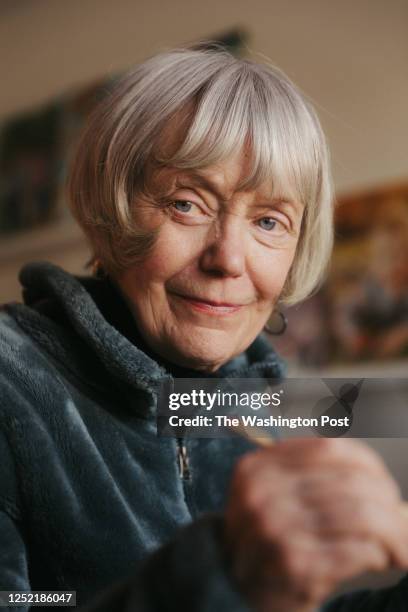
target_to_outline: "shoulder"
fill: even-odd
[[[15,460],[9,436],[10,426],[18,420],[22,400],[24,387],[29,379],[30,369],[25,359],[26,351],[30,340],[4,308],[0,308],[0,445],[0,508],[14,518],[19,518],[18,499],[15,469]]]
[[[117,390],[110,384],[110,380],[102,371],[96,355],[90,353],[78,337],[28,306],[22,304],[14,303],[0,307],[0,425],[9,423],[10,427],[37,428],[63,418],[69,411],[67,407],[75,406],[75,410],[81,411],[89,400],[99,405],[117,395]]]
[[[20,316],[24,316],[24,311],[30,309],[21,304],[14,303],[3,305],[0,309],[0,375],[6,373],[22,371],[29,375],[28,368],[31,370],[40,361],[42,366],[47,361],[45,357],[44,352],[38,344],[34,341],[29,332],[20,325],[14,313],[21,312]]]
[[[0,380],[9,377],[13,378],[13,374],[26,369],[30,355],[34,347],[29,335],[23,331],[11,314],[7,310],[7,304],[0,309]]]
[[[7,305],[0,308],[0,408],[2,416],[15,415],[20,420],[26,414],[28,409],[39,408],[54,399],[61,380],[60,375],[54,363],[44,348],[34,341],[29,332],[23,329],[10,311],[21,306],[23,313],[25,307],[18,304],[12,304],[10,310]]]
[[[0,353],[1,357],[3,350],[9,346],[13,346],[17,343],[18,344],[21,338],[25,335],[19,327],[13,317],[9,314],[8,309],[9,304],[5,304],[0,307],[0,347],[2,350]]]
[[[0,428],[0,510],[5,512],[15,519],[19,519],[21,514],[19,507],[20,503],[15,465],[15,461],[7,435]]]

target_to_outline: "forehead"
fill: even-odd
[[[241,188],[248,175],[248,160],[244,153],[232,157],[207,167],[201,168],[180,168],[169,166],[162,166],[152,173],[150,184],[154,192],[163,194],[168,193],[173,189],[180,188],[198,188],[213,193],[220,202],[228,203],[236,193],[251,193],[255,200],[260,203],[266,204],[278,201],[291,204],[295,211],[301,214],[304,206],[289,190],[285,190],[281,184],[274,184],[270,179],[256,185]]]
[[[173,167],[172,172],[180,178],[186,178],[201,187],[218,193],[223,199],[227,200],[231,198],[236,191],[255,191],[267,197],[272,196],[272,184],[269,180],[257,185],[245,185],[252,169],[250,153],[246,150],[242,149],[215,163],[203,167],[182,169]]]
[[[225,150],[221,143],[205,136],[199,143],[190,144],[185,148],[186,138],[189,143],[189,130],[195,116],[195,106],[191,103],[180,109],[178,113],[165,123],[152,150],[144,172],[146,184],[158,191],[164,191],[179,178],[187,179],[202,187],[213,187],[225,201],[230,199],[235,192],[255,192],[260,199],[273,200],[279,199],[303,206],[304,199],[296,186],[290,164],[280,162],[284,156],[277,154],[274,163],[266,150],[252,143],[249,132],[235,148]],[[217,156],[214,153],[214,148],[218,150]],[[180,154],[181,148],[185,154]]]
[[[176,186],[197,188],[214,194],[220,202],[226,203],[233,199],[234,195],[238,193],[249,193],[258,199],[268,201],[273,197],[273,191],[269,182],[259,185],[253,187],[249,186],[244,189],[240,186],[246,176],[227,165],[219,165],[196,170],[176,171]]]
[[[150,186],[154,185],[156,189],[170,184],[180,178],[188,180],[199,186],[221,192],[225,195],[224,199],[229,199],[226,194],[230,194],[230,198],[236,191],[254,191],[267,198],[272,197],[285,191],[289,199],[289,189],[282,190],[283,181],[273,180],[271,176],[261,182],[247,180],[251,175],[253,167],[252,155],[248,147],[244,147],[213,163],[195,166],[186,160],[180,165],[165,161],[163,162],[160,155],[153,158],[145,166],[145,178]]]

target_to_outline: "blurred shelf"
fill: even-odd
[[[10,236],[0,236],[0,266],[18,260],[47,255],[47,253],[65,249],[69,246],[84,242],[84,237],[75,221],[68,215],[40,227],[20,232]]]
[[[48,261],[60,266],[70,272],[81,274],[87,273],[84,267],[90,255],[86,241],[80,229],[71,217],[66,216],[45,226],[20,233],[13,236],[0,237],[0,304],[21,299],[21,289],[18,277],[19,271],[24,264],[33,261]]]

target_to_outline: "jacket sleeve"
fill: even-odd
[[[180,530],[171,542],[157,550],[142,564],[138,571],[111,585],[86,605],[75,609],[79,612],[168,612],[175,610],[194,612],[249,612],[249,608],[234,586],[228,572],[228,564],[222,547],[223,515],[207,515]],[[30,590],[28,556],[21,526],[14,462],[6,437],[0,432],[0,590]],[[361,591],[337,597],[323,606],[320,612],[408,612],[408,576],[394,587],[375,591]],[[1,602],[1,610],[25,612],[37,609],[24,606],[8,607]]]
[[[175,538],[150,556],[137,573],[128,576],[110,586],[87,605],[76,609],[81,612],[166,612],[177,610],[188,610],[192,612],[248,612],[250,609],[238,593],[229,577],[221,545],[222,516],[206,516],[181,530]],[[30,590],[26,549],[16,518],[10,515],[15,513],[14,508],[10,507],[10,513],[0,510],[0,590]],[[319,612],[408,612],[408,576],[395,586],[375,591],[365,590],[339,596],[324,605]],[[2,610],[28,612],[29,607],[6,607]]]
[[[221,537],[223,518],[219,515],[207,515],[179,531],[175,538],[150,556],[137,573],[128,577],[102,593],[86,607],[80,608],[79,612],[110,612],[114,610],[118,612],[164,612],[178,610],[194,612],[248,612],[250,609],[236,590],[229,576],[221,542]]]
[[[247,612],[248,609],[229,579],[222,547],[222,517],[217,515],[208,515],[179,530],[173,540],[153,553],[141,566],[138,571],[109,586],[88,604],[74,609],[80,612],[147,612],[173,610],[187,610],[191,612],[214,612],[221,611]],[[6,435],[0,429],[0,590],[30,590],[28,554],[23,534],[18,490],[13,456]],[[25,612],[38,609],[30,606],[10,607],[0,600],[0,610]]]
[[[26,548],[21,528],[21,517],[16,501],[18,497],[14,469],[14,462],[5,435],[0,430],[0,590],[30,590]],[[29,608],[24,606],[14,607],[7,607],[5,602],[1,601],[1,610],[10,610],[24,612]]]
[[[408,612],[408,576],[406,576],[399,581],[397,585],[377,590],[362,590],[339,596],[331,600],[321,608],[320,612]]]
[[[81,608],[79,612],[166,612],[177,610],[193,612],[247,612],[251,609],[235,589],[228,575],[227,564],[221,551],[223,520],[221,516],[207,516],[180,531],[175,539],[152,555],[135,576],[130,576],[103,593],[85,608]],[[330,600],[320,608],[319,612],[408,612],[408,576],[394,586],[377,590],[362,590],[339,596]]]
[[[0,590],[29,590],[30,586],[28,576],[28,570],[25,546],[24,540],[14,519],[5,512],[0,510]],[[13,610],[23,610],[23,608],[18,608],[14,607]],[[3,611],[9,608],[1,607]]]

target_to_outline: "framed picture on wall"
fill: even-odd
[[[288,309],[287,315],[289,320],[288,330],[284,337],[275,339],[273,343],[285,356],[302,365],[323,366],[338,363],[349,363],[379,361],[408,357],[408,182],[400,184],[382,187],[339,198],[335,218],[335,244],[329,274],[326,282],[318,293],[301,304]]]

